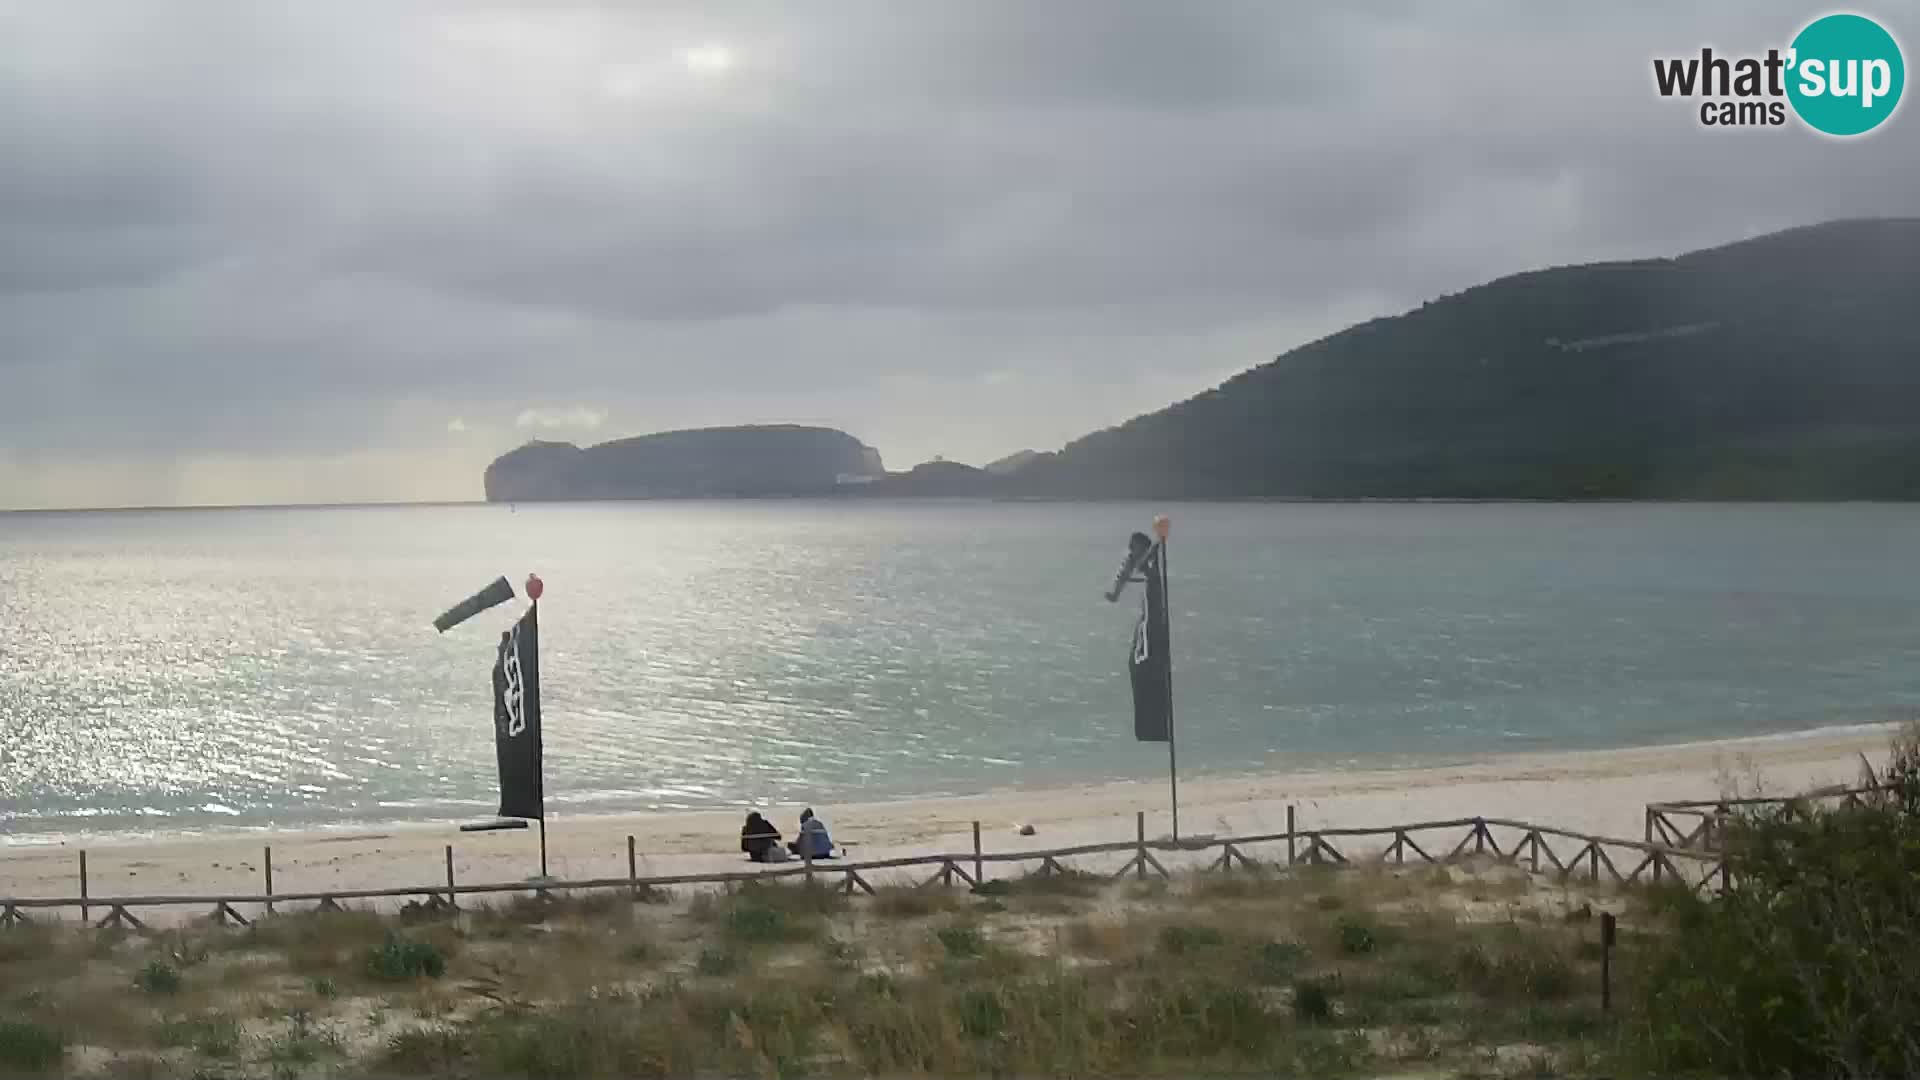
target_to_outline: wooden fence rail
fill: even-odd
[[[1685,800],[1650,803],[1645,806],[1645,842],[1673,848],[1718,851],[1724,847],[1726,821],[1738,811],[1769,806],[1787,814],[1817,801],[1836,800],[1848,808],[1861,805],[1864,796],[1878,795],[1899,790],[1899,784],[1831,788],[1790,796],[1762,796],[1698,800]]]
[[[811,860],[753,870],[638,876],[631,835],[625,877],[462,884],[455,881],[452,846],[446,848],[446,882],[382,888],[273,891],[270,848],[266,853],[265,890],[255,894],[163,894],[105,897],[88,893],[83,852],[80,895],[71,897],[0,897],[0,926],[30,922],[29,911],[75,908],[96,927],[145,925],[130,909],[208,905],[213,922],[246,924],[249,920],[235,905],[255,906],[270,915],[288,903],[315,902],[320,910],[338,910],[343,901],[411,898],[431,906],[455,907],[462,896],[624,889],[637,898],[643,890],[682,885],[719,885],[818,875],[840,875],[844,892],[876,892],[869,877],[883,870],[932,867],[933,873],[913,887],[952,886],[956,879],[973,889],[986,882],[987,865],[1038,863],[1037,873],[1045,875],[1074,872],[1059,860],[1092,855],[1132,853],[1112,877],[1172,876],[1157,854],[1221,853],[1196,869],[1206,872],[1262,871],[1269,865],[1354,866],[1358,857],[1336,844],[1377,837],[1389,841],[1370,861],[1404,865],[1410,858],[1433,865],[1483,855],[1539,873],[1549,870],[1563,880],[1579,877],[1622,884],[1671,881],[1699,890],[1729,888],[1732,874],[1725,855],[1694,847],[1598,836],[1508,819],[1475,817],[1371,827],[1337,827],[1178,842],[1146,839],[1143,814],[1137,814],[1133,840],[997,853],[981,851],[977,821],[971,852],[906,856],[827,865]],[[1285,857],[1257,858],[1246,849],[1286,842]],[[1622,873],[1611,852],[1627,852],[1622,861],[1637,858],[1631,869]],[[1444,833],[1440,842],[1416,840],[1416,834]],[[90,918],[95,908],[108,909],[97,921]],[[1556,850],[1551,841],[1578,844]]]

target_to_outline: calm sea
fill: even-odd
[[[1164,774],[1165,747],[1133,743],[1124,661],[1138,599],[1102,600],[1130,530],[1145,527],[1155,507],[1118,504],[684,503],[0,514],[0,834],[16,839],[62,833],[317,825],[486,816],[495,804],[489,675],[494,645],[520,601],[439,636],[430,619],[496,576],[540,572],[548,792],[557,813],[963,793],[1003,786]],[[1506,751],[1639,745],[1889,719],[1920,705],[1920,508],[1896,506],[1233,505],[1175,505],[1171,558],[1177,710],[1183,771],[1375,765]]]

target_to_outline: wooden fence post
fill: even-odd
[[[815,883],[813,864],[813,860],[810,843],[801,843],[802,850],[801,855],[804,866],[805,883],[810,889]],[[853,887],[851,875],[847,882],[847,891],[850,895]]]
[[[974,860],[974,879],[976,888],[984,882],[980,823],[976,819],[972,824],[972,833]]]
[[[271,845],[264,845],[263,850],[263,869],[265,893],[266,897],[265,906],[266,914],[271,915],[275,913],[275,904],[272,898],[274,893]]]
[[[626,836],[629,889],[630,887],[630,897],[637,899],[638,894],[636,848],[634,835],[630,834]]]
[[[1137,851],[1136,874],[1138,880],[1144,880],[1146,876],[1147,864],[1146,849],[1144,833],[1144,811],[1136,811],[1136,839]]]
[[[1287,840],[1288,846],[1287,865],[1294,866],[1296,859],[1295,836],[1295,804],[1289,803],[1287,809]]]
[[[84,923],[90,921],[90,907],[87,902],[89,894],[88,885],[87,852],[82,848],[79,852],[79,881],[82,917]]]
[[[457,899],[452,845],[448,844],[445,848],[445,866],[448,894],[448,902],[450,907],[457,907]]]

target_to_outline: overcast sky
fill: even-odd
[[[1782,46],[1821,7],[1757,2],[1556,4],[1389,0],[1374,3],[824,0],[813,3],[88,3],[0,0],[0,507],[478,497],[485,462],[533,436],[589,442],[671,427],[799,421],[846,428],[902,469],[936,454],[979,463],[1028,446],[1043,449],[1194,393],[1327,331],[1514,271],[1599,258],[1667,254],[1839,216],[1920,214],[1920,132],[1909,103],[1880,133],[1845,143],[1790,129],[1712,131],[1652,90],[1652,56]],[[1868,8],[1906,42],[1911,66],[1920,17],[1905,0]]]

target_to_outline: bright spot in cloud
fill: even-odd
[[[601,82],[603,90],[608,96],[619,99],[633,99],[641,97],[647,90],[649,80],[644,71],[633,67],[610,67],[603,72]]]
[[[721,45],[706,45],[682,50],[679,57],[686,68],[695,74],[712,76],[724,74],[732,69],[737,61],[731,48]]]
[[[557,409],[534,408],[522,411],[517,418],[516,425],[521,428],[576,428],[590,430],[599,428],[607,416],[606,411],[582,406],[576,406],[571,408]]]
[[[467,430],[467,426],[463,418],[456,417],[446,424],[446,430],[451,433],[462,433]]]

